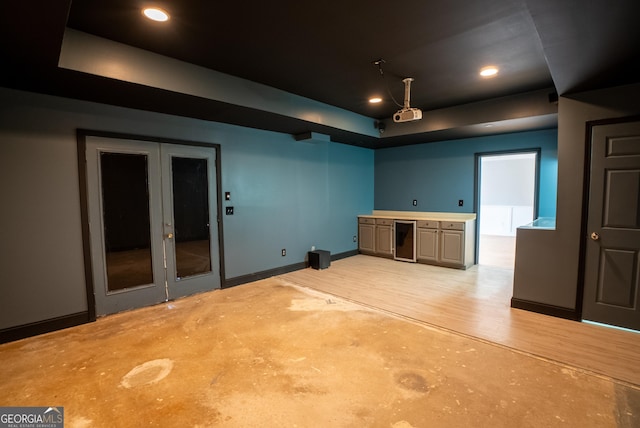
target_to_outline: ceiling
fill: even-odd
[[[4,2],[0,20],[3,58],[9,59],[0,76],[2,86],[267,129],[295,134],[310,131],[330,134],[331,140],[371,147],[376,147],[474,135],[473,128],[442,130],[415,129],[390,136],[373,137],[237,105],[210,101],[189,95],[91,76],[57,67],[66,27],[259,83],[394,125],[390,118],[399,108],[392,98],[402,105],[404,92],[403,77],[412,77],[411,106],[422,109],[425,117],[432,111],[446,111],[456,114],[455,108],[541,90],[562,95],[640,81],[640,3],[636,0],[435,0],[406,0],[399,2],[362,0],[310,2],[296,0],[224,2],[201,0],[46,0],[36,9],[26,2]],[[141,7],[150,4],[162,7],[172,15],[168,23],[156,23],[142,18]],[[519,119],[509,131],[553,126],[546,115],[544,121]],[[485,65],[496,65],[500,70],[496,78],[481,78],[477,72]],[[368,102],[369,96],[382,96],[383,102],[374,106]],[[372,62],[384,58],[383,72]]]

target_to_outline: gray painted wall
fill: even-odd
[[[559,104],[558,149],[558,195],[556,225],[556,230],[528,230],[517,237],[516,261],[514,275],[514,298],[576,310],[576,296],[583,286],[579,281],[579,265],[581,254],[580,244],[583,202],[583,191],[585,167],[586,125],[588,121],[619,118],[640,114],[640,84],[636,84],[568,96],[560,97]]]
[[[227,125],[4,89],[0,89],[0,220],[6,230],[0,244],[0,329],[12,327],[82,312],[87,309],[84,273],[76,144],[76,129],[81,128],[221,144],[222,191],[229,191],[236,215],[223,217],[225,265],[227,279],[303,262],[312,245],[336,254],[357,249],[352,237],[357,234],[357,215],[371,212],[373,208],[373,151],[324,141],[297,141],[289,135]],[[288,249],[286,258],[279,255],[282,248]]]

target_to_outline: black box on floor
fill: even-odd
[[[330,267],[330,252],[323,250],[315,250],[308,253],[309,264],[312,268],[317,269],[324,269]]]

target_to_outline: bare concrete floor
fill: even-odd
[[[0,346],[0,406],[64,406],[67,427],[395,427],[640,427],[640,390],[483,342],[400,319],[320,293],[288,286],[278,277],[221,291],[211,292],[152,307],[107,317],[94,323]]]

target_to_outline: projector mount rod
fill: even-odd
[[[411,83],[414,79],[409,77],[404,79],[403,80],[405,86],[404,101],[404,109],[409,109],[410,107],[410,93]]]
[[[405,110],[410,108],[410,84],[415,79],[411,78],[404,78],[403,81],[405,85],[405,91],[404,106],[402,106],[397,102],[387,84],[387,90],[391,98],[398,107],[402,107]],[[377,66],[382,77],[384,80],[385,76],[383,69],[383,66],[386,62],[382,57],[372,62],[372,63]]]

